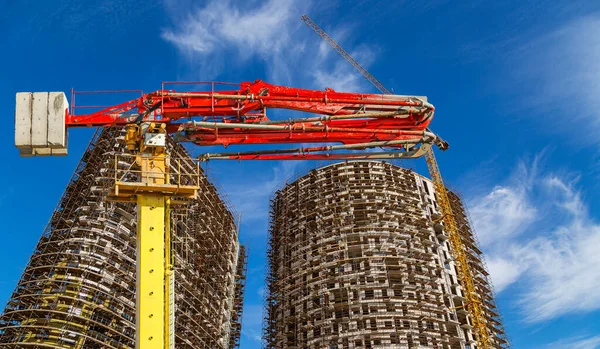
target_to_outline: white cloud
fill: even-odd
[[[331,88],[338,91],[360,91],[361,87],[365,85],[365,78],[356,72],[352,71],[352,66],[346,61],[335,56],[335,63],[330,70],[318,69],[312,74],[315,86],[322,86]],[[369,66],[375,58],[375,51],[371,48],[367,46],[360,46],[349,54],[362,64]],[[330,54],[321,55],[320,61],[324,61],[331,58]],[[337,55],[330,46],[324,43],[328,50]],[[323,45],[318,49],[322,50]]]
[[[242,336],[246,337],[255,342],[261,342],[262,338],[262,312],[263,308],[262,305],[250,304],[252,305],[245,305],[244,308],[242,324]]]
[[[217,75],[219,70],[224,68],[223,61],[234,56],[235,60],[244,62],[255,55],[266,60],[274,59],[268,67],[272,73],[288,70],[278,60],[288,52],[284,52],[294,47],[290,33],[301,24],[299,17],[295,15],[302,7],[302,2],[289,0],[271,0],[264,2],[245,3],[245,8],[226,0],[222,1],[213,0],[208,2],[204,7],[185,8],[185,12],[181,13],[181,7],[175,6],[168,6],[174,24],[172,28],[163,29],[162,38],[173,44],[189,59],[189,63],[199,68],[204,75],[208,75],[212,78]],[[295,19],[298,23],[294,23],[291,19]]]
[[[525,232],[528,227],[538,219],[538,212],[532,204],[530,198],[542,154],[534,158],[530,163],[525,160],[519,162],[514,172],[508,180],[508,184],[495,186],[491,191],[474,197],[469,202],[469,210],[473,220],[473,224],[483,248],[493,244],[500,244],[510,238],[514,238]],[[499,262],[498,266],[506,264]]]
[[[589,215],[586,205],[576,187],[576,180],[568,180],[553,174],[539,174],[531,169],[531,177],[513,176],[502,187],[496,187],[480,198],[471,198],[475,229],[482,229],[484,234],[496,234],[493,238],[487,237],[484,249],[488,258],[491,277],[500,292],[513,284],[517,285],[518,303],[527,322],[537,322],[552,319],[572,312],[583,313],[600,310],[600,268],[594,267],[600,264],[600,224]]]
[[[515,282],[520,276],[522,271],[518,264],[508,259],[504,259],[500,257],[495,256],[487,260],[487,265],[491,276],[492,276],[494,286],[496,292],[500,292],[509,285]]]
[[[200,7],[193,7],[182,12],[182,7],[166,2],[172,25],[162,30],[162,38],[176,47],[196,74],[200,73],[203,79],[213,79],[222,71],[231,65],[238,66],[260,63],[264,66],[269,82],[282,85],[291,84],[304,87],[321,89],[329,87],[339,90],[354,91],[364,90],[370,86],[361,76],[315,33],[300,20],[302,13],[309,12],[313,5],[312,1],[292,0],[270,0],[262,2],[254,1],[237,3],[227,0],[213,0]],[[348,51],[366,67],[374,61],[376,49],[363,45]],[[339,41],[350,36],[351,32],[347,26],[334,29],[330,34]]]
[[[523,187],[517,188],[513,188],[505,186],[497,186],[489,193],[483,197],[477,199],[475,203],[471,206],[470,212],[474,219],[474,226],[483,247],[487,246],[499,240],[505,240],[521,233],[536,219],[536,209],[528,202],[527,193]]]
[[[276,189],[285,185],[286,181],[293,178],[305,161],[284,161],[275,166],[270,168],[268,174],[263,174],[252,183],[248,183],[248,178],[239,178],[233,177],[229,180],[217,179],[220,184],[228,194],[227,196],[237,210],[242,213],[242,220],[246,222],[259,220],[266,221],[268,217],[269,203],[269,198]],[[242,172],[242,176],[246,175]]]
[[[572,131],[581,131],[581,123],[585,123],[585,131],[576,133],[577,142],[593,143],[600,140],[600,85],[600,16],[586,16],[567,22],[555,30],[527,42],[513,52],[510,66],[512,77],[510,83],[514,90],[515,83],[525,88],[518,90],[522,113],[524,108],[537,117],[551,113],[556,114],[559,118],[545,119],[546,125],[563,134],[573,135]]]
[[[571,338],[563,339],[559,341],[550,344],[545,348],[552,349],[595,349],[600,348],[600,335],[590,337],[586,336],[580,336]]]
[[[528,288],[521,301],[527,314],[526,320],[531,321],[547,320],[561,315],[574,312],[583,313],[600,309],[600,276],[600,255],[600,224],[589,217],[587,209],[580,199],[580,194],[567,183],[556,177],[551,176],[546,179],[544,184],[549,191],[558,197],[552,202],[559,210],[569,214],[569,220],[540,235],[517,250],[513,254],[520,263],[528,268],[527,279]]]

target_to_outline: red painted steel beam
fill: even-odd
[[[433,106],[415,98],[391,95],[365,94],[338,92],[328,89],[324,91],[301,89],[272,85],[258,80],[252,83],[244,82],[239,90],[211,92],[178,92],[167,90],[161,90],[146,94],[139,98],[86,115],[67,115],[67,125],[71,127],[83,124],[96,126],[125,124],[131,122],[123,115],[137,108],[139,114],[145,114],[144,121],[160,115],[160,122],[173,122],[183,118],[207,116],[233,116],[240,118],[250,112],[260,113],[269,108],[276,108],[328,115],[339,115],[354,114],[360,111],[377,112],[393,112],[405,107],[411,109],[409,117],[417,121],[425,118],[426,114],[433,111]]]
[[[350,144],[379,141],[408,140],[423,135],[433,116],[434,107],[422,99],[408,96],[339,92],[329,89],[322,91],[272,85],[259,80],[252,82],[243,82],[237,90],[190,92],[179,92],[163,89],[117,105],[84,115],[67,115],[66,121],[67,127],[123,125],[136,122],[155,122],[166,123],[169,133],[176,133],[177,139],[200,145],[261,144],[270,143],[320,143],[333,142]],[[292,110],[323,115],[322,116],[284,120],[269,120],[266,113],[271,108]]]

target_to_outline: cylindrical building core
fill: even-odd
[[[468,315],[461,308],[463,299],[446,235],[439,221],[440,216],[431,181],[414,172],[385,162],[357,161],[338,163],[311,171],[275,193],[271,203],[271,220],[268,256],[269,270],[266,281],[268,286],[265,341],[268,348],[441,348],[455,349],[476,348]],[[469,254],[478,278],[478,286],[486,302],[489,327],[497,348],[504,348],[508,345],[497,312],[480,254],[458,195],[451,195],[462,224],[460,228],[468,243]]]

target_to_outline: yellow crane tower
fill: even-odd
[[[465,246],[462,240],[444,183],[432,147],[427,152],[425,156],[432,182],[436,190],[437,201],[440,207],[445,230],[448,234],[451,245],[451,252],[456,264],[457,276],[463,289],[463,293],[466,299],[465,308],[470,314],[479,349],[492,349],[492,338],[486,322],[482,301],[476,288],[472,270],[468,262]],[[300,18],[338,53],[381,92],[385,94],[392,94],[389,90],[363,67],[331,37],[305,14]],[[446,150],[449,145],[438,138],[436,144],[441,150]]]
[[[128,149],[135,157],[134,164],[139,170],[139,182],[120,181],[117,170],[115,173],[114,185],[108,198],[117,201],[136,201],[138,209],[137,250],[136,345],[137,349],[151,349],[174,348],[174,280],[170,249],[170,207],[172,198],[190,199],[195,197],[200,185],[183,185],[179,182],[173,184],[169,173],[170,159],[166,151],[166,124],[145,123],[127,125],[125,140]]]

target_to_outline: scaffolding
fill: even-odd
[[[137,180],[135,172],[129,171],[133,158],[122,155],[125,150],[123,129],[110,127],[97,132],[91,141],[46,228],[0,319],[0,348],[135,348],[136,239],[137,217],[135,203],[107,201],[115,172],[123,171],[119,178],[124,182]],[[198,198],[174,206],[171,212],[172,255],[175,272],[175,332],[175,347],[180,348],[229,348],[231,307],[240,296],[233,293],[237,280],[246,275],[237,275],[239,246],[234,214],[201,171],[193,180],[200,182],[200,193]],[[176,176],[182,173],[198,173],[198,168],[183,147],[169,140],[168,151],[171,158],[169,172],[174,174],[172,181],[185,186],[191,177]]]
[[[267,293],[264,326],[264,341],[267,348],[416,348],[420,347],[452,349],[476,348],[468,316],[460,307],[461,292],[443,226],[438,222],[441,217],[431,181],[411,171],[384,162],[368,161],[338,163],[314,170],[277,191],[271,199],[271,219],[268,255]],[[485,303],[492,315],[496,310],[494,303]],[[500,331],[492,324],[494,333]],[[466,235],[471,230],[463,229]]]
[[[246,285],[246,279],[248,260],[248,255],[245,247],[241,246],[240,248],[236,272],[236,279],[231,317],[231,325],[229,348],[232,349],[240,347],[240,343],[242,324],[242,320],[244,300],[244,293]]]
[[[459,194],[454,190],[448,190],[448,195],[452,209],[454,213],[458,230],[464,245],[469,265],[474,275],[475,286],[484,304],[484,316],[488,327],[488,331],[494,335],[491,338],[493,347],[500,348],[510,348],[510,342],[504,328],[502,318],[495,301],[495,293],[483,255],[477,235],[473,231],[468,212]]]

